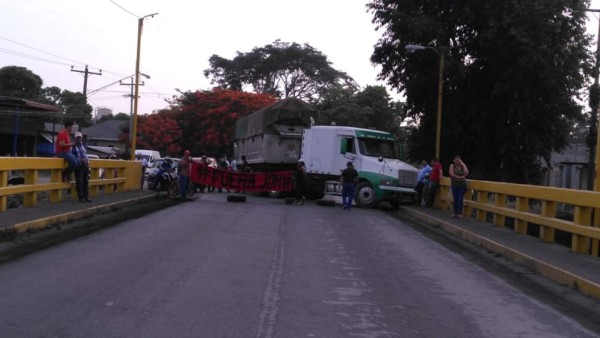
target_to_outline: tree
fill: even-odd
[[[89,127],[92,123],[92,114],[93,108],[85,102],[83,94],[79,92],[73,92],[66,90],[62,90],[58,87],[53,86],[51,87],[47,87],[42,89],[38,98],[37,99],[41,102],[50,104],[62,107],[64,110],[64,114],[63,119],[66,121],[72,121],[83,127]]]
[[[333,68],[325,55],[308,44],[300,45],[296,43],[289,44],[278,40],[261,48],[256,47],[251,52],[245,53],[238,52],[232,61],[217,55],[213,55],[209,58],[210,68],[204,70],[204,75],[221,88],[242,91],[248,86],[255,92],[286,98],[290,96],[309,101],[318,99],[332,84],[352,88],[356,87],[354,80],[346,74]]]
[[[78,92],[71,92],[67,90],[63,90],[60,97],[60,101],[58,104],[64,108],[64,119],[72,121],[76,123],[82,127],[86,127],[92,125],[92,115],[93,107],[86,103],[85,98],[82,93]]]
[[[184,92],[172,102],[170,113],[173,118],[177,120],[183,133],[180,143],[185,149],[189,149],[194,154],[204,154],[218,156],[225,154],[231,154],[231,145],[233,140],[236,120],[262,108],[274,102],[276,98],[267,94],[257,94],[216,88],[208,91]]]
[[[177,120],[173,119],[169,111],[162,111],[158,113],[149,115],[142,115],[138,117],[138,130],[139,134],[136,140],[136,144],[138,144],[140,149],[153,149],[158,150],[171,156],[175,156],[180,154],[182,150],[180,140],[182,136],[182,132]]]
[[[329,89],[324,95],[320,102],[316,106],[320,113],[317,121],[319,124],[328,125],[332,124],[375,129],[389,132],[398,135],[400,126],[404,119],[402,105],[398,102],[393,102],[389,96],[384,86],[368,86],[361,91],[356,92],[350,89],[337,86]]]
[[[13,66],[8,66],[0,68],[0,96],[3,96],[19,98],[31,100],[35,100],[39,98],[42,90],[43,81],[40,76],[37,75],[25,67]]]
[[[465,158],[474,177],[491,180],[506,180],[522,183],[535,183],[540,159],[565,146],[572,125],[582,117],[582,108],[578,103],[592,64],[589,50],[590,37],[585,34],[585,11],[590,1],[544,0],[465,1],[453,2],[438,0],[373,0],[366,6],[373,15],[373,21],[383,33],[374,50],[370,60],[383,66],[379,78],[406,94],[408,116],[420,122],[410,138],[410,151],[414,158],[432,156],[435,142],[437,87],[439,56],[433,50],[423,50],[409,55],[404,47],[409,43],[433,47],[446,56],[444,78],[441,159],[443,163],[449,163],[452,156],[459,153]]]

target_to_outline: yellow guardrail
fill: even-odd
[[[48,197],[51,202],[57,202],[62,200],[64,190],[70,189],[71,198],[78,199],[74,181],[67,183],[62,183],[62,170],[66,167],[65,160],[61,158],[27,157],[0,157],[0,212],[6,211],[8,197],[12,195],[23,194],[23,206],[30,207],[36,206],[38,193],[48,192]],[[136,190],[140,190],[142,176],[141,163],[136,161],[114,160],[99,160],[91,159],[90,166],[89,195],[93,197],[101,193],[109,193]],[[8,181],[15,172],[24,178],[24,184],[14,185],[8,185]],[[103,172],[103,177],[99,176]]]
[[[539,238],[547,242],[555,242],[556,229],[571,234],[571,250],[576,253],[587,254],[597,257],[599,253],[600,227],[600,192],[507,183],[473,180],[469,180],[464,200],[464,215],[474,217],[480,221],[490,221],[497,226],[505,227],[508,220],[512,221],[514,231],[518,234],[526,234],[529,227],[535,226],[539,228]],[[445,209],[452,209],[453,198],[450,189],[450,180],[447,176],[440,181],[440,191],[437,197],[436,206]],[[567,210],[572,216],[572,220],[557,218],[557,212],[561,210]]]

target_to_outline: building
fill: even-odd
[[[43,152],[51,148],[46,146],[42,152],[38,154],[38,144],[48,143],[48,140],[44,137],[45,131],[45,122],[52,121],[59,125],[58,130],[62,129],[62,108],[56,106],[40,103],[35,101],[18,98],[0,97],[0,113],[2,114],[0,120],[0,155],[19,156],[52,156],[54,153],[48,155]]]
[[[110,119],[95,124],[95,125],[81,129],[86,139],[86,145],[88,149],[88,153],[97,155],[101,158],[105,158],[113,154],[119,156],[119,155],[127,152],[128,144],[124,143],[119,140],[119,135],[122,134],[121,128],[128,128],[129,122],[128,120]]]
[[[103,117],[108,116],[112,116],[112,109],[107,107],[99,107],[97,108],[96,109],[96,115],[95,119],[96,121],[101,119]]]

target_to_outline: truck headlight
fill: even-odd
[[[392,186],[397,184],[396,183],[395,180],[389,179],[381,179],[380,181],[380,185],[388,186]]]

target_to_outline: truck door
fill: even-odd
[[[357,157],[357,148],[356,141],[355,137],[349,136],[342,136],[340,142],[340,151],[337,157],[337,166],[339,169],[338,175],[345,168],[348,161],[354,161]]]

